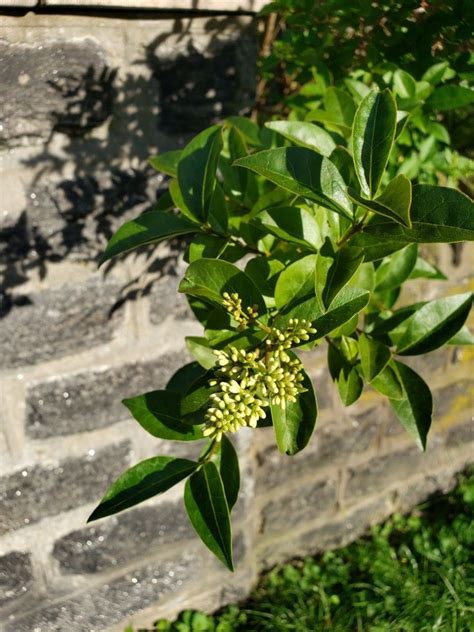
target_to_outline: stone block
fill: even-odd
[[[423,453],[415,446],[410,446],[402,450],[376,457],[356,467],[348,469],[348,476],[345,493],[346,503],[352,503],[357,499],[376,494],[384,493],[388,488],[396,486],[411,476],[427,468],[436,464],[439,454],[434,450]]]
[[[45,600],[40,609],[22,617],[20,612],[6,625],[5,632],[31,632],[35,630],[47,632],[89,632],[107,629],[136,613],[154,604],[160,604],[168,597],[184,594],[202,581],[202,560],[193,547],[184,547],[175,557],[153,562],[140,566],[105,583],[93,585],[89,589],[63,601]]]
[[[291,457],[281,455],[275,445],[271,445],[258,454],[259,467],[257,471],[257,493],[265,494],[267,490],[276,488],[288,481],[294,480],[313,473],[315,477],[319,471],[332,465],[336,466],[349,460],[352,454],[364,452],[371,444],[375,438],[380,421],[375,410],[369,413],[364,413],[351,419],[335,420],[320,427],[316,426],[314,435],[309,445],[300,453]]]
[[[434,417],[439,419],[444,416],[458,413],[464,410],[472,410],[474,403],[474,381],[466,376],[466,379],[461,379],[451,384],[441,387],[433,392],[434,406]]]
[[[151,323],[157,325],[171,315],[178,320],[191,319],[195,319],[184,294],[178,292],[178,288],[185,266],[180,266],[179,271],[171,271],[164,277],[154,283],[150,296],[150,319]]]
[[[455,486],[457,478],[456,473],[445,468],[443,470],[427,476],[422,476],[408,485],[404,486],[397,496],[396,501],[397,512],[401,513],[405,513],[410,511],[417,505],[426,501],[429,497],[436,496],[447,493]]]
[[[152,361],[140,363],[136,362],[102,370],[86,371],[71,375],[56,377],[32,386],[28,391],[26,403],[26,434],[36,439],[42,439],[52,436],[72,434],[102,428],[121,420],[129,418],[130,414],[121,402],[125,398],[134,396],[149,391],[163,388],[175,370],[191,359],[185,351],[175,353],[165,354]]]
[[[295,534],[288,534],[276,540],[272,539],[264,539],[257,551],[257,558],[263,568],[268,568],[291,559],[312,555],[343,546],[356,539],[364,533],[370,526],[384,520],[390,513],[390,506],[382,499],[376,499],[347,513],[333,517],[316,527],[311,527],[303,532],[299,532]]]
[[[99,500],[108,487],[128,466],[130,445],[127,440],[118,444],[109,446],[96,451],[92,449],[82,456],[65,458],[50,466],[36,465],[11,474],[0,479],[0,502],[2,506],[2,516],[0,520],[0,534],[32,524],[47,516],[53,516],[68,510],[74,509],[86,503]]]
[[[157,506],[143,506],[108,518],[89,527],[71,532],[56,542],[53,551],[53,556],[59,563],[61,571],[65,573],[87,574],[96,573],[115,568],[140,558],[160,553],[174,543],[179,542],[184,545],[186,541],[194,539],[195,534],[187,516],[181,498],[177,501],[164,500]]]
[[[111,310],[117,300],[120,284],[111,278],[102,281],[98,276],[85,281],[74,283],[68,283],[56,288],[29,295],[27,303],[13,308],[0,321],[0,346],[2,350],[0,365],[0,369],[5,369],[34,364],[82,351],[107,342],[111,340],[116,326],[121,322],[124,310],[116,310],[111,315]]]
[[[40,42],[35,46],[27,44],[12,44],[4,40],[0,44],[0,84],[5,87],[0,96],[0,110],[3,114],[0,132],[0,143],[13,147],[20,144],[47,141],[54,129],[74,134],[82,133],[103,123],[110,116],[115,96],[114,81],[116,72],[107,67],[103,50],[94,39],[83,39],[82,41]]]
[[[33,578],[31,561],[28,553],[14,551],[0,557],[0,607],[8,605],[12,602],[25,596],[31,588],[33,584]]]
[[[303,526],[307,522],[311,522],[322,515],[335,509],[336,499],[336,484],[334,479],[318,481],[312,484],[302,485],[294,489],[289,489],[284,493],[268,502],[262,509],[262,531],[265,534],[269,533],[283,532]]]
[[[468,420],[449,429],[446,442],[447,447],[461,447],[473,442],[474,440],[474,423],[472,418],[468,418]],[[471,460],[474,461],[474,455],[473,453]]]

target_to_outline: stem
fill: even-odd
[[[337,243],[337,246],[340,248],[356,234],[362,231],[366,220],[369,213],[367,210],[364,215],[360,221],[356,223],[351,226]]]
[[[199,462],[204,464],[205,463],[209,462],[212,457],[215,453],[219,445],[219,442],[215,439],[213,439],[213,440],[209,445],[207,452],[205,452],[203,456],[199,459]]]

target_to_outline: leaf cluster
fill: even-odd
[[[202,439],[207,411],[212,404],[219,368],[217,362],[244,351],[268,368],[268,384],[278,392],[270,374],[276,353],[290,366],[292,354],[327,343],[329,370],[345,406],[354,403],[368,387],[381,393],[420,448],[425,449],[432,418],[432,398],[428,384],[406,362],[406,357],[427,353],[446,344],[472,344],[472,338],[464,327],[473,299],[469,292],[401,307],[396,306],[403,284],[417,278],[444,279],[445,275],[420,254],[419,244],[452,243],[474,239],[474,208],[469,198],[452,188],[413,183],[403,172],[391,177],[386,171],[399,127],[400,111],[391,90],[369,90],[347,121],[346,144],[340,141],[342,135],[308,121],[274,121],[261,128],[246,118],[232,117],[199,133],[183,150],[158,155],[150,163],[170,177],[169,188],[155,209],[123,225],[112,238],[104,254],[103,261],[134,248],[186,234],[193,235],[185,256],[189,265],[179,286],[203,330],[203,336],[187,338],[187,347],[196,360],[178,370],[163,390],[142,394],[123,402],[140,425],[155,438],[190,442]],[[190,520],[205,545],[232,571],[233,567],[230,513],[238,497],[240,475],[236,450],[225,432],[218,431],[194,460],[158,455],[131,468],[114,483],[90,518],[94,519],[115,513],[156,495],[185,479],[184,501]],[[289,390],[295,397],[287,402],[274,398],[255,426],[273,426],[280,451],[293,456],[307,445],[317,421],[317,391],[307,374],[303,374],[302,388]],[[225,395],[233,394],[232,405],[247,405],[246,376],[229,382],[220,402],[225,409]],[[304,323],[301,336],[294,334],[295,323]],[[284,376],[288,383],[297,378],[289,372]],[[283,341],[273,351],[273,340]]]

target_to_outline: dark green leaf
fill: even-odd
[[[205,221],[208,215],[210,202],[216,185],[216,169],[219,154],[222,148],[222,134],[221,127],[216,125],[205,130],[192,139],[190,143],[184,148],[178,166],[178,181],[182,196],[186,205],[195,216]]]
[[[370,197],[375,197],[384,172],[394,140],[396,127],[396,104],[392,95],[388,89],[381,92],[373,91],[366,96],[360,104],[354,117],[352,141],[353,147],[354,165],[364,194]]]
[[[202,432],[198,427],[184,422],[180,410],[180,397],[173,390],[156,390],[131,398],[123,400],[124,404],[138,423],[148,432],[152,435],[162,439],[184,441],[192,441],[202,438]]]
[[[147,244],[156,243],[180,235],[198,232],[199,228],[180,216],[169,213],[165,213],[156,211],[151,211],[143,214],[134,220],[125,223],[117,230],[110,240],[100,261],[101,264],[115,256]]]
[[[357,314],[365,308],[369,301],[370,293],[355,287],[345,286],[332,303],[330,309],[324,314],[314,320],[312,325],[317,330],[315,337],[319,339],[327,335],[350,320]]]
[[[190,460],[165,456],[161,457],[154,457],[143,461],[128,470],[117,479],[109,489],[98,506],[88,518],[88,522],[114,514],[144,501],[158,494],[163,493],[195,471],[199,464]]]
[[[283,188],[295,194],[312,200],[324,207],[351,218],[352,206],[348,197],[345,183],[333,163],[326,158],[309,149],[301,147],[287,147],[268,150],[256,153],[238,160],[233,164],[252,170]]]
[[[225,434],[222,438],[218,461],[218,466],[224,488],[229,510],[232,510],[238,498],[240,483],[239,461],[238,456],[234,447],[230,440]]]
[[[397,343],[397,352],[403,355],[416,355],[428,352],[440,347],[452,338],[463,326],[469,314],[472,304],[472,293],[463,294],[429,301],[400,325],[401,331]]]
[[[273,207],[260,213],[254,217],[253,222],[260,226],[264,227],[267,231],[276,236],[280,239],[308,247],[312,249],[317,249],[320,239],[320,232],[318,224],[312,215],[307,211],[298,207]]]
[[[176,177],[178,164],[182,154],[182,150],[172,150],[158,155],[150,158],[149,161],[150,165],[156,170],[172,177]]]
[[[232,538],[229,510],[225,494],[224,486],[219,472],[214,463],[208,462],[195,472],[186,483],[184,497],[185,506],[192,525],[203,542],[229,570],[233,571]]]
[[[359,195],[357,192],[350,188],[348,189],[349,197],[357,204],[375,213],[388,218],[409,228],[411,227],[410,210],[412,199],[412,189],[410,180],[404,175],[398,175],[389,183],[381,195],[373,200],[367,200]]]
[[[381,373],[389,361],[391,356],[389,348],[376,340],[362,333],[359,338],[359,344],[361,363],[363,374],[367,381],[370,382]]]
[[[431,425],[433,404],[432,397],[429,387],[417,373],[407,366],[399,362],[395,362],[399,378],[402,384],[405,395],[403,399],[390,399],[390,403],[395,413],[402,424],[405,428],[415,440],[421,449],[425,450],[427,435]]]
[[[323,129],[309,122],[295,121],[272,121],[265,123],[266,127],[280,134],[295,144],[314,150],[324,156],[329,157],[336,147],[335,143],[331,136]]]
[[[205,299],[222,306],[224,292],[238,293],[241,299],[244,308],[251,307],[257,305],[260,316],[266,313],[265,302],[260,292],[249,277],[234,265],[226,261],[203,258],[189,265],[179,287],[179,292],[184,292],[193,296]]]
[[[209,386],[209,375],[203,377],[198,379],[188,390],[186,394],[181,398],[180,409],[182,415],[187,424],[192,425],[201,425],[204,421],[205,408],[209,405],[209,397],[215,390]]]
[[[332,303],[341,291],[347,284],[357,271],[363,260],[363,250],[356,248],[345,247],[340,249],[331,256],[327,257],[322,254],[324,249],[318,254],[316,266],[315,285],[316,295],[322,297],[322,311],[329,309]]]
[[[412,230],[408,229],[382,217],[374,217],[367,225],[362,232],[351,241],[352,245],[364,248],[366,261],[375,260],[382,258],[391,252],[386,250],[392,248],[392,252],[410,243],[448,243],[474,240],[474,220],[473,203],[467,196],[456,190],[448,188],[429,185],[414,185],[413,190],[413,196],[411,210]]]
[[[181,367],[175,372],[166,385],[165,389],[167,390],[174,391],[180,394],[186,392],[191,385],[206,374],[206,370],[197,362],[193,361]]]
[[[417,258],[417,244],[411,244],[382,261],[376,272],[376,291],[382,292],[396,288],[409,278],[415,266]]]
[[[363,381],[360,376],[356,367],[346,360],[338,349],[331,343],[328,347],[328,365],[331,376],[336,384],[342,402],[345,406],[349,406],[355,402],[361,395],[363,388]]]
[[[310,439],[316,422],[317,414],[317,404],[315,395],[311,381],[308,375],[304,372],[304,380],[301,385],[307,390],[299,395],[296,402],[292,403],[287,403],[285,409],[278,405],[272,405],[271,410],[272,418],[278,447],[281,452],[290,455],[294,455],[300,451],[306,446]]]

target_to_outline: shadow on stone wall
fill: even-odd
[[[21,287],[33,274],[46,277],[49,263],[97,260],[114,231],[123,221],[151,208],[167,181],[146,164],[148,156],[183,144],[192,134],[230,114],[245,114],[252,105],[255,69],[250,60],[257,55],[253,31],[241,33],[234,42],[221,36],[233,18],[226,20],[208,19],[204,30],[211,35],[204,50],[196,45],[191,35],[191,20],[175,19],[171,30],[152,39],[142,50],[143,56],[125,68],[110,67],[98,42],[51,44],[38,47],[10,50],[2,42],[0,51],[7,60],[0,78],[15,87],[10,98],[4,95],[7,126],[0,135],[0,144],[12,151],[31,145],[34,149],[20,160],[19,168],[26,174],[26,206],[13,220],[0,225],[0,251],[3,294],[0,298],[0,316],[4,316],[14,307],[29,304],[31,298],[21,293]],[[152,249],[147,253],[145,273],[151,273],[151,280],[143,286],[136,278],[124,288],[116,307],[149,291],[155,279],[175,265],[182,246],[176,241],[171,247],[169,256],[157,262]]]

